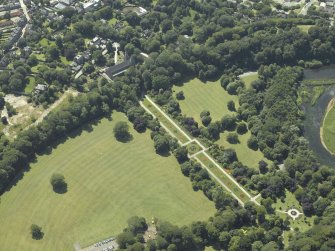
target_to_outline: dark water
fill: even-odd
[[[333,97],[335,97],[335,86],[331,86],[325,90],[324,94],[320,96],[316,103],[312,106],[311,104],[304,104],[303,108],[305,112],[305,136],[308,140],[311,148],[319,159],[321,163],[327,165],[335,167],[335,156],[331,155],[323,146],[321,142],[320,135],[320,128],[322,124],[324,115],[326,111],[328,104]],[[319,79],[321,78],[326,79],[335,78],[335,66],[332,66],[332,68],[328,67],[317,70],[308,70],[307,76],[305,70],[305,79]],[[312,72],[314,74],[312,77]]]

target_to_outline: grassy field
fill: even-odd
[[[221,119],[225,114],[231,114],[227,107],[227,102],[232,99],[235,103],[236,109],[238,106],[238,96],[229,95],[220,85],[220,81],[204,83],[198,79],[194,79],[186,83],[182,86],[174,86],[172,90],[176,93],[180,91],[184,92],[185,99],[178,101],[180,105],[182,113],[192,117],[201,125],[200,113],[204,110],[209,110],[211,114],[212,121],[216,121]]]
[[[68,65],[72,62],[68,60],[67,61],[66,57],[62,56],[61,55],[60,59],[63,64]]]
[[[297,25],[298,28],[303,32],[308,33],[308,32],[311,27],[315,27],[315,25]]]
[[[150,219],[154,216],[179,225],[187,224],[195,220],[204,220],[215,213],[214,205],[200,192],[193,192],[190,180],[182,175],[178,164],[174,157],[161,157],[155,154],[153,145],[148,132],[140,134],[131,129],[133,140],[127,143],[121,143],[116,141],[113,135],[113,128],[116,121],[127,121],[122,113],[114,113],[112,122],[104,119],[94,126],[91,132],[85,131],[79,136],[73,137],[53,150],[51,154],[39,156],[37,162],[31,165],[31,169],[18,184],[2,196],[0,207],[0,250],[10,251],[15,250],[73,250],[73,244],[78,242],[83,246],[120,232],[126,225],[126,220],[133,215],[139,215]],[[49,180],[54,171],[63,174],[68,184],[68,192],[64,194],[56,194],[52,190]],[[45,235],[42,240],[36,241],[31,239],[29,228],[32,223],[40,225]]]
[[[244,76],[243,77],[243,73],[240,78],[240,79],[244,81],[246,88],[250,88],[251,84],[253,81],[258,80],[258,74],[257,72],[253,72],[253,73],[248,74]]]
[[[251,135],[250,131],[242,135],[238,135],[239,143],[235,144],[230,144],[226,139],[229,132],[225,131],[225,132],[220,134],[220,139],[216,142],[217,144],[225,147],[226,148],[231,148],[235,150],[239,161],[251,168],[258,168],[258,164],[260,160],[263,160],[270,164],[270,161],[265,158],[263,154],[260,150],[255,151],[251,149],[247,146],[247,142]]]
[[[31,76],[29,76],[28,79],[29,81],[24,90],[25,93],[30,94],[34,89],[36,84],[35,82],[35,78]]]
[[[40,40],[39,43],[41,46],[46,47],[53,45],[55,45],[55,42],[54,41],[50,41],[46,38],[44,38]]]
[[[209,110],[213,121],[220,120],[225,114],[234,114],[228,110],[227,103],[229,100],[233,100],[237,109],[238,105],[238,97],[234,95],[229,95],[221,86],[219,81],[215,82],[209,82],[206,84],[197,79],[194,79],[182,86],[178,86],[172,87],[175,93],[182,91],[184,92],[185,99],[178,101],[180,105],[182,113],[192,117],[201,125],[200,113],[204,110]],[[240,144],[231,144],[226,141],[227,132],[221,133],[220,138],[216,143],[225,147],[235,149],[239,160],[244,164],[250,167],[258,168],[258,162],[264,158],[264,156],[259,150],[257,151],[251,150],[247,145],[247,141],[250,137],[250,132],[248,131],[245,135],[239,135]],[[246,82],[246,87],[250,86],[251,82],[259,77],[257,73],[256,73],[240,78]]]
[[[321,130],[322,130],[322,139],[325,145],[330,152],[335,153],[335,114],[334,99],[328,108],[330,110],[326,113]]]

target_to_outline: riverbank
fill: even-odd
[[[331,155],[335,156],[335,153],[331,151],[325,142],[324,137],[324,132],[325,124],[327,117],[329,113],[335,106],[335,98],[332,98],[329,102],[327,107],[326,112],[323,119],[322,126],[320,128],[320,139],[323,146]]]

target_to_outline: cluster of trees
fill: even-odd
[[[6,93],[15,91],[18,92],[23,91],[23,90],[27,83],[28,82],[26,78],[29,73],[31,72],[30,67],[21,63],[21,64],[17,62],[14,66],[15,71],[2,71],[0,74],[0,87],[2,91]]]

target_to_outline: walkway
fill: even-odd
[[[202,149],[190,155],[189,153],[189,158],[192,158],[199,162],[218,183],[226,190],[243,206],[245,202],[249,201],[253,201],[255,204],[260,205],[256,200],[260,195],[253,197],[223,168],[205,151],[209,150],[197,139],[191,137],[181,129],[181,127],[174,122],[163,110],[146,95],[144,101],[140,103],[143,108],[150,114],[154,117],[158,119],[162,127],[173,137],[175,137],[180,145],[188,147],[191,144],[196,144]]]

